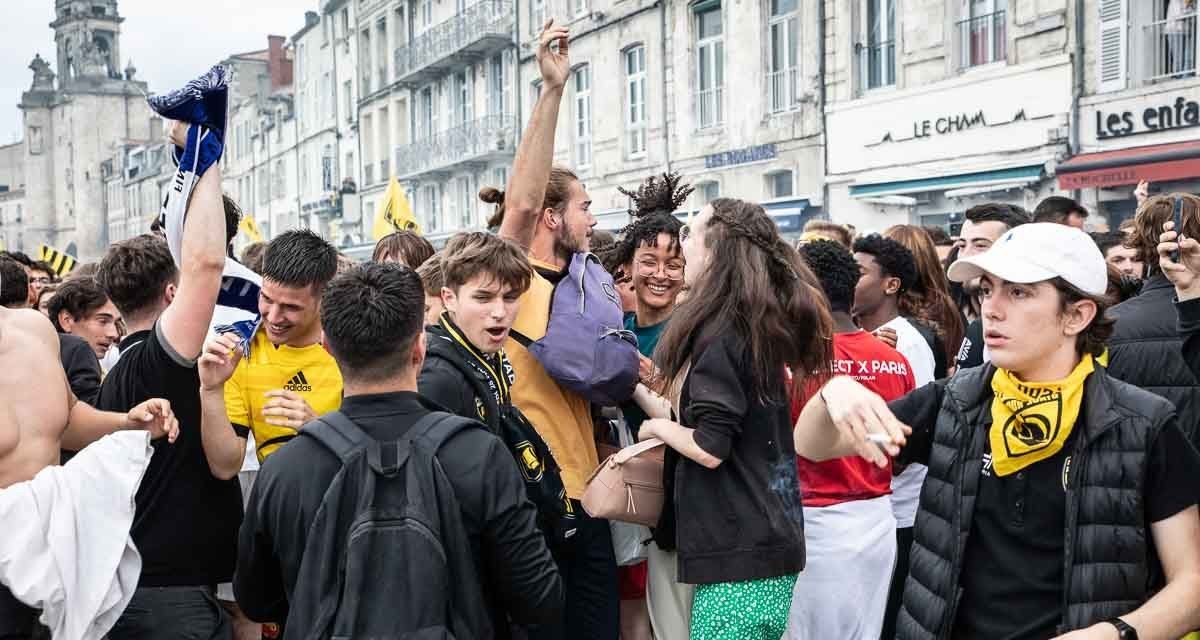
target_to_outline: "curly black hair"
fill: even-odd
[[[849,250],[839,243],[829,240],[817,240],[806,243],[799,248],[799,252],[819,281],[826,296],[829,300],[832,311],[849,313],[852,309],[856,286],[861,274],[860,267]]]
[[[678,236],[683,224],[673,213],[680,208],[695,189],[689,185],[681,184],[681,176],[677,173],[664,173],[648,177],[634,192],[618,187],[620,192],[633,200],[635,208],[629,212],[635,220],[619,232],[623,238],[609,256],[610,263],[617,266],[627,265],[632,259],[637,248],[643,246],[656,247],[659,234],[665,234],[671,237],[670,249],[678,246]]]
[[[881,268],[884,277],[894,277],[900,279],[900,286],[898,294],[902,294],[909,290],[917,281],[917,272],[913,255],[905,246],[896,241],[877,234],[873,234],[859,238],[855,243],[853,249],[854,253],[863,253],[873,256]]]

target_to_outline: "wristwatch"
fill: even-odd
[[[1138,635],[1136,629],[1121,619],[1119,618],[1113,618],[1106,621],[1108,623],[1116,627],[1118,631],[1120,640],[1138,640]]]

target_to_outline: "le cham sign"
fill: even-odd
[[[1099,139],[1110,139],[1200,126],[1200,103],[1194,100],[1188,100],[1181,96],[1172,103],[1149,106],[1138,112],[1132,110],[1108,112],[1098,109],[1095,115],[1095,131]]]

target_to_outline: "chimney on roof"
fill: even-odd
[[[273,35],[268,35],[268,69],[271,82],[271,91],[292,85],[293,81],[293,61],[288,57],[284,46],[286,41],[285,36]]]

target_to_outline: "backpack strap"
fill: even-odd
[[[318,418],[304,426],[300,431],[300,435],[306,435],[315,439],[337,456],[343,465],[347,464],[354,453],[373,440],[341,411],[334,411]]]
[[[407,459],[412,442],[420,436],[432,440],[434,453],[440,445],[459,431],[476,423],[468,419],[444,412],[432,412],[422,418],[407,431],[400,439],[392,441],[379,441],[367,434],[341,411],[336,411],[319,418],[303,428],[301,433],[314,438],[337,456],[344,466],[361,451],[365,451],[369,465],[375,472],[385,476],[395,475]],[[438,427],[442,422],[450,423],[443,427]]]

